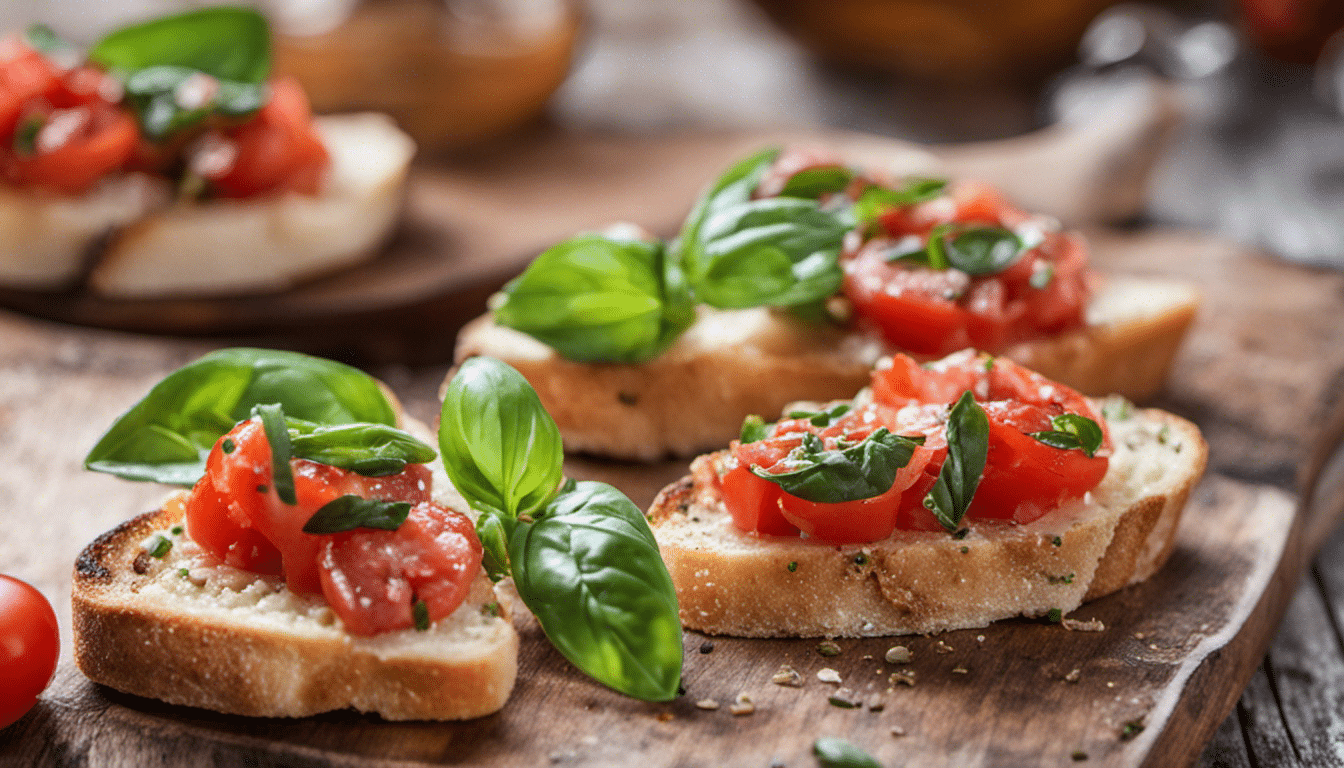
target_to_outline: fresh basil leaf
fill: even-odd
[[[842,192],[854,178],[853,170],[840,166],[823,166],[821,167],[807,168],[796,173],[788,179],[778,196],[816,199],[824,194]]]
[[[1049,446],[1064,450],[1081,449],[1087,457],[1092,457],[1102,444],[1104,437],[1102,429],[1094,420],[1077,414],[1065,413],[1053,417],[1052,424],[1053,430],[1031,433],[1031,437]]]
[[[682,637],[675,591],[654,539],[640,510],[618,490],[600,482],[580,482],[551,502],[532,522],[520,521],[508,545],[518,593],[539,622],[553,645],[580,670],[615,690],[645,701],[667,701],[677,696],[682,666]]]
[[[402,430],[380,424],[361,423],[333,426],[318,426],[307,430],[291,429],[291,445],[294,456],[349,470],[373,478],[403,472],[407,464],[422,464],[432,461],[437,454],[432,448]]]
[[[63,39],[53,30],[45,24],[37,23],[29,26],[24,34],[24,40],[34,49],[44,54],[50,54],[74,48],[71,44]]]
[[[893,189],[876,185],[870,185],[860,193],[855,203],[854,215],[859,222],[872,222],[891,209],[920,203],[935,199],[943,193],[947,185],[947,181],[943,179],[927,178],[909,178],[901,189]]]
[[[565,358],[581,362],[641,362],[657,356],[695,321],[694,306],[677,269],[669,269],[663,244],[636,240],[618,240],[596,235],[583,235],[553,246],[536,258],[523,274],[504,287],[501,303],[494,307],[495,322],[529,334],[552,347]]]
[[[255,404],[278,403],[287,415],[325,425],[365,422],[394,425],[397,413],[374,380],[358,370],[333,361],[289,352],[235,347],[211,353],[169,375],[109,428],[85,459],[85,467],[128,479],[191,486],[204,474],[206,458],[217,440],[250,414]]]
[[[817,738],[813,745],[813,750],[822,768],[882,768],[881,764],[857,746],[843,739],[831,737]]]
[[[831,737],[820,737],[813,743],[813,750],[822,768],[882,768],[881,764],[857,746],[843,739]]]
[[[264,83],[271,70],[270,32],[265,16],[254,10],[240,7],[214,7],[160,18],[114,31],[97,43],[89,53],[89,60],[109,70],[127,75],[149,67],[171,65],[197,70],[219,79],[248,83]]]
[[[477,506],[479,513],[476,523],[476,533],[484,549],[483,566],[492,581],[498,581],[509,574],[510,568],[508,553],[508,542],[516,524],[516,520],[497,509]]]
[[[235,116],[250,114],[263,107],[269,95],[267,84],[213,79],[208,83],[198,83],[198,87],[209,89],[201,104],[184,103],[180,96],[181,90],[189,86],[192,78],[210,77],[192,68],[174,65],[156,65],[139,70],[128,76],[125,83],[126,97],[137,116],[142,130],[150,139],[157,141],[186,128],[199,124],[212,114]]]
[[[957,530],[972,500],[984,470],[988,449],[988,418],[984,410],[974,399],[970,391],[965,391],[951,409],[947,420],[946,434],[948,453],[935,483],[922,503],[950,533]]]
[[[997,274],[1015,262],[1023,251],[1022,240],[1014,233],[1001,227],[979,227],[962,231],[954,236],[936,238],[949,266],[972,275]]]
[[[445,392],[438,435],[441,454],[454,487],[474,506],[485,505],[512,517],[542,509],[555,495],[562,479],[562,446],[558,428],[525,378],[510,366],[491,357],[472,357],[462,363]]]
[[[768,435],[768,430],[764,421],[760,416],[752,414],[747,416],[744,420],[739,433],[739,442],[744,444],[756,442],[765,439]]]
[[[398,502],[364,498],[357,495],[342,495],[319,508],[303,526],[302,532],[312,534],[330,534],[354,530],[360,528],[395,531],[407,518],[412,505],[408,502]]]
[[[33,157],[37,154],[36,143],[37,138],[46,123],[46,116],[39,113],[33,113],[22,118],[16,126],[12,143],[12,148],[15,154],[24,157]]]
[[[771,473],[754,466],[750,468],[753,473],[780,486],[785,492],[808,501],[824,503],[838,503],[871,498],[890,490],[898,470],[907,465],[917,444],[913,441],[892,433],[885,427],[880,427],[856,445],[840,450],[825,450],[820,439],[810,433],[805,434],[802,446],[785,459],[793,469],[782,473]]]
[[[837,260],[844,233],[853,226],[847,209],[823,211],[816,201],[794,197],[752,198],[762,178],[780,152],[774,147],[749,157],[732,167],[698,200],[672,249],[696,298],[715,307],[789,306],[814,302],[836,293],[843,278]]]
[[[296,505],[295,482],[290,462],[293,456],[283,409],[277,404],[259,404],[253,408],[253,416],[260,418],[271,452],[272,474],[272,481],[278,497],[284,504]]]
[[[848,403],[838,403],[830,408],[822,411],[817,412],[800,410],[787,413],[789,419],[808,419],[813,426],[822,427],[830,426],[836,420],[850,411],[852,406]]]

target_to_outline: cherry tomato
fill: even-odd
[[[205,173],[216,195],[228,198],[243,198],[262,194],[292,191],[308,194],[317,194],[328,162],[328,154],[314,128],[308,100],[297,80],[284,76],[270,82],[270,99],[254,118],[236,128],[225,131],[224,136],[237,151],[231,163],[222,163],[217,173]]]
[[[55,670],[59,653],[58,624],[51,605],[41,593],[31,586],[10,576],[0,575],[0,729],[20,719],[35,704],[37,697],[49,683]]]

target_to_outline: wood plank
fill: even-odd
[[[1232,715],[1225,719],[1201,755],[1198,762],[1199,768],[1254,768],[1247,750],[1244,733],[1236,711]]]

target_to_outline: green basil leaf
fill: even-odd
[[[296,505],[295,482],[290,462],[293,457],[283,410],[278,404],[259,404],[253,408],[253,416],[260,418],[271,451],[272,481],[278,497],[284,504]]]
[[[29,25],[24,34],[25,41],[34,49],[45,54],[50,54],[74,48],[71,44],[62,38],[48,26],[40,23]]]
[[[840,450],[825,450],[820,439],[810,433],[805,434],[802,446],[784,460],[793,469],[780,473],[771,473],[754,466],[750,468],[753,473],[780,486],[785,492],[808,501],[824,503],[837,503],[872,498],[890,490],[898,470],[907,465],[917,443],[880,427],[856,445]]]
[[[161,18],[114,31],[97,43],[89,53],[89,60],[107,69],[127,75],[146,68],[161,65],[173,65],[199,71],[219,79],[248,83],[263,83],[271,71],[271,56],[269,28],[265,17],[255,10],[238,7],[214,7]]]
[[[249,114],[260,109],[269,97],[267,84],[220,80],[214,80],[214,91],[202,105],[186,107],[181,104],[178,96],[179,90],[190,78],[203,76],[197,69],[175,65],[155,65],[136,71],[128,76],[125,83],[126,98],[137,116],[142,130],[149,138],[157,141],[186,128],[199,124],[214,113],[235,116]]]
[[[832,737],[821,737],[814,742],[813,750],[822,768],[882,768],[881,764],[857,746],[845,740]]]
[[[824,194],[842,192],[854,178],[853,170],[839,166],[823,166],[801,170],[789,178],[779,193],[780,197],[794,197],[816,199]]]
[[[412,506],[409,502],[398,502],[364,498],[357,495],[342,495],[319,508],[302,527],[303,532],[311,534],[331,534],[363,528],[394,531],[405,521]]]
[[[519,595],[537,618],[551,643],[580,670],[615,690],[645,701],[667,701],[677,696],[682,666],[682,636],[674,587],[641,511],[619,491],[603,483],[581,481],[555,499],[533,522],[520,521],[508,545]]]
[[[664,247],[659,243],[634,240],[618,240],[596,235],[583,235],[553,246],[536,258],[523,274],[504,287],[501,303],[494,307],[496,322],[531,335],[550,346],[567,359],[583,362],[641,362],[657,356],[695,321],[695,309],[677,268],[669,271]]]
[[[872,222],[891,209],[920,203],[935,199],[943,193],[947,185],[947,181],[943,179],[927,178],[909,178],[901,189],[893,189],[872,184],[862,191],[855,203],[854,215],[859,222]]]
[[[358,423],[334,426],[317,426],[305,430],[293,429],[292,423],[290,441],[294,456],[349,470],[365,476],[376,477],[400,473],[409,464],[421,464],[431,462],[437,454],[432,448],[404,431],[381,424]]]
[[[806,411],[792,411],[787,414],[789,419],[808,419],[813,426],[822,427],[830,426],[836,420],[850,411],[852,406],[848,403],[838,403],[830,408],[820,412]]]
[[[1023,251],[1022,240],[1014,233],[1001,227],[980,227],[963,231],[956,235],[935,238],[940,245],[948,265],[971,275],[997,274],[1017,260]]]
[[[476,522],[476,533],[484,549],[483,566],[492,581],[498,581],[509,574],[510,568],[508,553],[508,543],[516,524],[516,520],[497,509],[477,507],[480,513]]]
[[[1052,447],[1065,450],[1074,449],[1081,449],[1087,457],[1092,457],[1102,444],[1104,437],[1102,429],[1094,420],[1077,414],[1065,413],[1053,417],[1052,424],[1053,430],[1033,433],[1030,436],[1043,443]]]
[[[948,453],[935,484],[926,496],[923,503],[950,533],[957,530],[972,500],[984,470],[988,449],[988,418],[984,410],[974,399],[970,391],[965,391],[951,409],[946,430]]]
[[[278,403],[287,415],[325,425],[365,422],[395,425],[396,413],[374,379],[354,368],[328,360],[289,352],[235,347],[211,353],[169,375],[109,428],[85,459],[85,468],[114,474],[127,479],[191,486],[204,474],[206,457],[219,438],[250,415],[255,404]]]
[[[739,435],[739,442],[745,444],[759,441],[765,439],[768,435],[768,430],[765,423],[761,417],[753,414],[746,417],[741,427]]]
[[[705,220],[712,211],[745,202],[751,199],[763,176],[781,153],[781,148],[771,147],[760,151],[738,162],[727,171],[704,192],[693,207],[678,238],[675,251],[679,253],[690,243],[697,242],[700,238],[699,231]]]
[[[458,491],[475,507],[482,505],[502,511],[510,517],[539,510],[555,496],[562,479],[562,446],[558,428],[525,378],[509,365],[492,358],[474,357],[463,362],[445,392],[438,435],[441,454],[450,477]]]

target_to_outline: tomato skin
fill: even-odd
[[[475,534],[473,522],[464,515],[431,502],[420,502],[413,507],[406,521],[394,531],[361,531],[325,537],[318,562],[323,592],[351,634],[366,636],[413,626],[412,598],[424,600],[431,622],[450,615],[464,600],[483,559],[483,548]]]
[[[10,142],[25,105],[32,100],[53,95],[60,85],[60,73],[48,59],[16,35],[12,35],[0,41],[0,139]]]
[[[4,728],[18,720],[34,706],[38,696],[48,685],[54,673],[59,655],[59,632],[57,620],[50,604],[41,592],[24,582],[7,575],[0,575],[0,728]]]
[[[314,128],[308,100],[297,80],[291,77],[282,77],[271,81],[270,98],[255,117],[238,127],[225,132],[225,137],[235,145],[237,152],[233,162],[219,173],[206,175],[215,195],[226,198],[242,198],[292,191],[310,195],[318,193],[329,158],[328,154]]]

